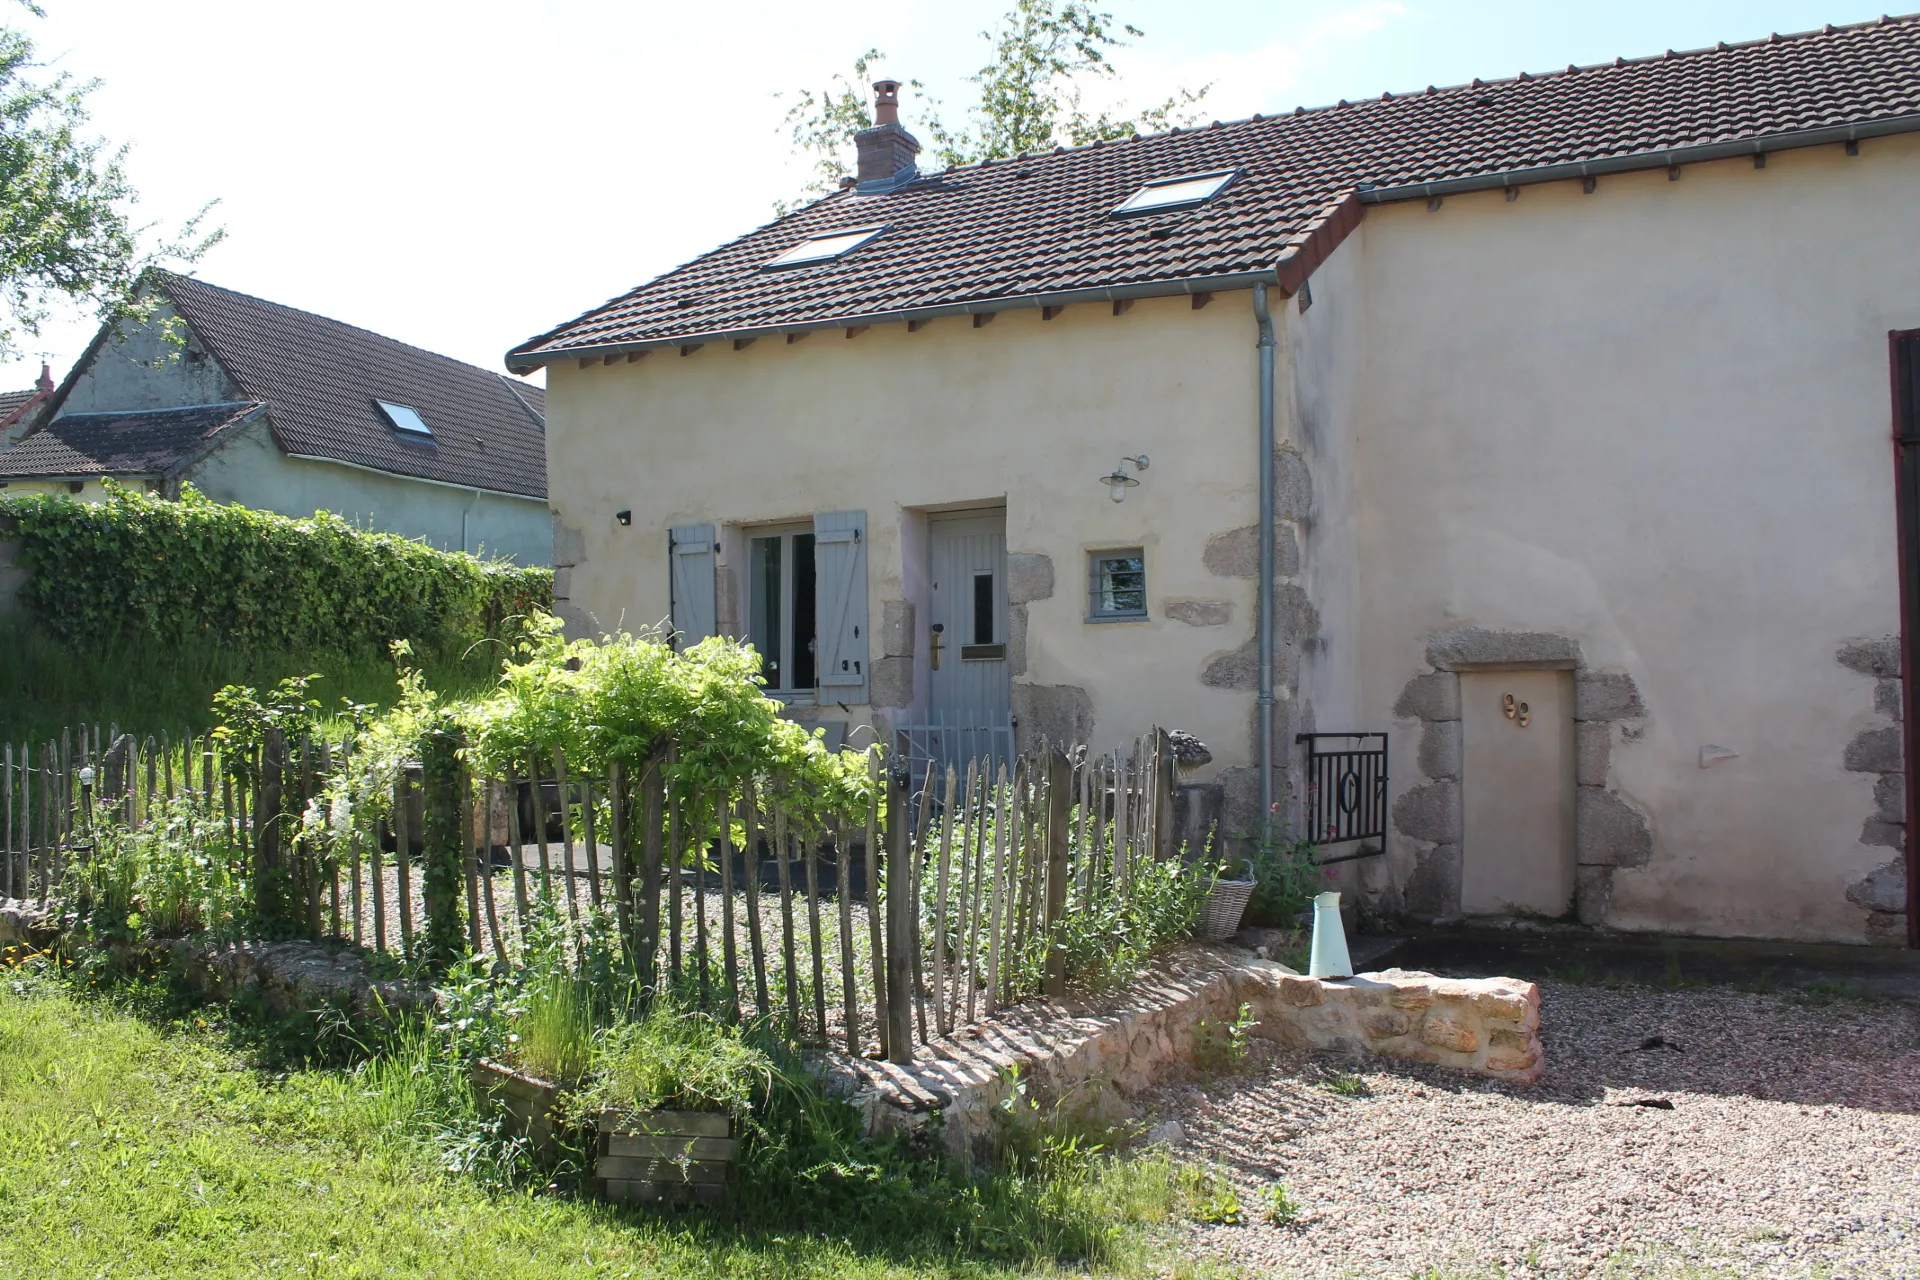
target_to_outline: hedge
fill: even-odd
[[[64,639],[81,642],[116,633],[170,641],[198,635],[239,647],[289,651],[378,649],[400,638],[438,650],[497,633],[505,622],[551,606],[552,572],[438,550],[394,534],[364,530],[326,511],[299,520],[238,505],[215,504],[189,487],[174,501],[111,487],[108,501],[87,505],[62,496],[36,495],[0,499],[0,536],[18,539],[20,564],[30,572],[20,597],[40,623]]]

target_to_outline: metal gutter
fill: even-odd
[[[507,368],[523,374],[555,362],[575,358],[599,358],[731,340],[736,341],[847,328],[1058,306],[1235,291],[1278,282],[1278,266],[1255,271],[1181,278],[1128,285],[1096,287],[836,317],[832,319],[719,330],[661,338],[508,355]]]
[[[1265,283],[1253,287],[1253,305],[1258,327],[1259,374],[1258,385],[1259,564],[1257,642],[1259,657],[1259,689],[1258,693],[1261,823],[1270,823],[1274,801],[1274,667],[1273,640],[1275,605],[1275,480],[1274,476],[1275,332]],[[1265,834],[1265,827],[1247,835]]]
[[[322,456],[287,453],[286,457],[293,460],[319,463],[343,467],[396,479],[448,488],[462,492],[480,493],[546,504],[547,498],[433,479],[409,474],[396,472]]]
[[[1770,152],[1853,141],[1920,131],[1920,115],[1908,115],[1867,122],[1834,126],[1581,161],[1389,187],[1361,187],[1357,194],[1363,203],[1374,204],[1566,180],[1764,154]]]

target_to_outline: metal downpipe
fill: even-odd
[[[1266,284],[1254,284],[1253,305],[1258,324],[1259,382],[1258,436],[1259,514],[1259,558],[1257,643],[1259,662],[1259,771],[1262,834],[1270,821],[1274,803],[1274,660],[1275,488],[1274,477],[1275,337]]]

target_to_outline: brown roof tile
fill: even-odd
[[[1920,18],[1906,17],[1736,45],[1407,94],[985,164],[928,176],[886,195],[838,191],[515,348],[506,360],[517,371],[583,352],[844,322],[940,307],[1008,305],[1013,299],[1263,272],[1314,253],[1313,232],[1347,209],[1355,192],[1598,162],[1665,164],[1670,150],[1754,143],[1829,128],[1878,124],[1886,129],[1920,126]],[[1109,211],[1148,181],[1225,168],[1238,169],[1240,177],[1207,206],[1114,219]],[[768,271],[761,265],[806,237],[878,222],[887,231],[838,262]]]
[[[546,496],[544,388],[408,345],[358,327],[181,276],[161,273],[157,279],[186,322],[245,396],[265,403],[275,437],[284,452],[333,460],[395,474],[540,498]],[[399,434],[375,405],[382,400],[415,408],[434,432],[431,440]]]
[[[0,478],[58,478],[100,475],[125,476],[163,476],[208,448],[217,434],[248,419],[262,406],[255,401],[151,410],[68,414],[23,437],[14,447],[0,451]]]

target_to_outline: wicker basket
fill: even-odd
[[[1206,941],[1221,941],[1231,937],[1239,930],[1241,919],[1257,884],[1253,863],[1249,859],[1246,863],[1246,878],[1241,880],[1216,879],[1203,905],[1200,934]]]

